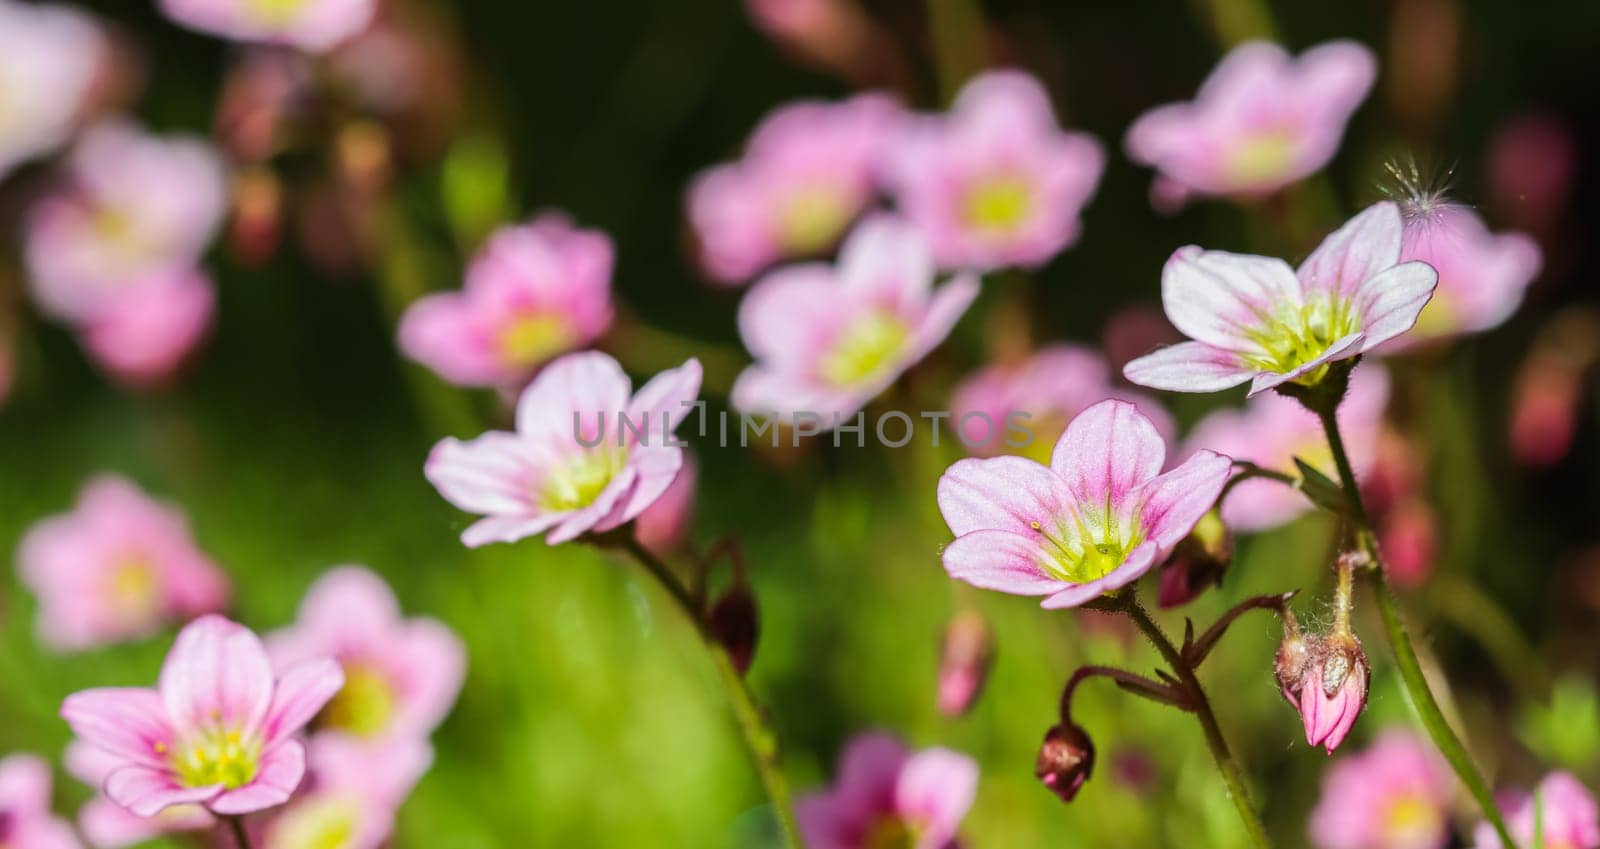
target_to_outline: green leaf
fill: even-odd
[[[1300,475],[1299,489],[1315,504],[1337,514],[1343,515],[1347,512],[1348,502],[1340,485],[1299,457],[1295,457],[1294,461]]]

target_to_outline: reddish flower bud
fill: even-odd
[[[759,612],[756,599],[743,582],[738,582],[725,591],[713,604],[708,613],[707,625],[711,635],[728,653],[735,668],[741,676],[747,672],[753,660],[759,633]]]
[[[976,701],[981,692],[994,656],[994,642],[991,631],[981,614],[969,610],[956,614],[951,620],[944,631],[938,679],[937,705],[940,712],[948,716],[958,716],[967,712]]]
[[[1330,754],[1341,744],[1364,707],[1368,693],[1369,669],[1366,657],[1357,640],[1348,634],[1335,634],[1324,641],[1306,668],[1301,682],[1299,706],[1308,742],[1312,746],[1322,745]]]
[[[1433,567],[1438,547],[1438,535],[1437,520],[1431,507],[1424,500],[1413,498],[1397,504],[1382,521],[1381,541],[1385,557],[1384,568],[1391,579],[1397,584],[1408,587],[1415,587],[1425,582]]]
[[[1083,784],[1092,774],[1095,757],[1094,747],[1088,735],[1073,723],[1053,726],[1047,733],[1039,751],[1035,772],[1040,781],[1064,802],[1072,802]]]
[[[1219,585],[1233,557],[1233,540],[1217,509],[1213,509],[1202,517],[1190,533],[1175,548],[1173,554],[1163,566],[1160,576],[1157,602],[1159,607],[1166,609],[1183,605],[1197,597],[1209,587]]]
[[[1275,657],[1274,672],[1284,697],[1290,704],[1298,709],[1302,684],[1307,668],[1310,664],[1313,645],[1297,630],[1287,631]]]

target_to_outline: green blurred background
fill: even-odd
[[[219,323],[198,367],[174,392],[132,396],[106,384],[62,330],[35,322],[24,336],[18,389],[0,413],[0,551],[11,551],[30,522],[68,509],[82,480],[99,471],[120,471],[189,512],[199,542],[235,581],[237,618],[262,631],[288,622],[305,587],[330,564],[362,562],[389,578],[408,611],[443,618],[471,647],[469,679],[453,716],[435,736],[436,764],[403,811],[395,847],[739,847],[764,845],[763,799],[702,650],[674,608],[630,565],[577,545],[551,549],[538,540],[468,552],[455,539],[466,523],[421,478],[422,458],[445,431],[469,435],[493,422],[491,398],[461,394],[395,356],[391,326],[397,297],[458,285],[461,251],[447,218],[436,160],[405,171],[394,197],[408,228],[386,273],[319,273],[291,245],[254,268],[215,251]],[[1018,598],[967,590],[945,578],[937,554],[949,537],[933,503],[933,480],[956,453],[920,442],[901,450],[818,447],[781,468],[753,452],[701,443],[697,540],[737,533],[762,607],[762,637],[751,679],[784,740],[786,772],[800,790],[828,779],[841,744],[860,729],[889,728],[916,745],[947,745],[978,757],[985,772],[966,832],[971,847],[1232,847],[1244,842],[1192,718],[1092,683],[1075,711],[1100,746],[1100,770],[1073,805],[1063,805],[1032,778],[1033,758],[1067,674],[1085,661],[1152,670],[1156,655],[1130,635]],[[696,169],[731,156],[763,113],[790,98],[842,96],[845,86],[788,61],[730,0],[510,4],[485,0],[441,6],[465,44],[467,123],[511,162],[504,205],[518,214],[558,206],[617,240],[619,299],[669,339],[624,363],[653,370],[692,353],[737,365],[736,294],[704,288],[686,251],[681,192]],[[1600,660],[1596,409],[1587,408],[1569,460],[1546,472],[1517,468],[1506,451],[1508,385],[1534,334],[1558,310],[1595,303],[1595,163],[1583,159],[1565,224],[1571,238],[1512,322],[1449,353],[1396,366],[1406,415],[1431,446],[1430,483],[1445,534],[1437,579],[1406,599],[1419,636],[1446,671],[1473,751],[1500,783],[1532,781],[1554,758],[1596,780],[1592,682]],[[1585,154],[1598,133],[1600,3],[1368,2],[1272,5],[1280,40],[1295,51],[1331,37],[1356,37],[1378,50],[1384,71],[1323,184],[1345,213],[1374,199],[1382,160],[1402,153],[1455,164],[1462,197],[1476,200],[1486,139],[1506,118],[1540,109],[1567,121]],[[1063,123],[1096,134],[1114,152],[1130,119],[1153,104],[1189,95],[1223,50],[1211,6],[1168,0],[1093,3],[985,2],[989,33],[973,42],[998,62],[1028,66],[1051,86]],[[1079,244],[1035,276],[1036,322],[1043,338],[1095,342],[1116,307],[1156,301],[1159,264],[1180,243],[1298,255],[1257,211],[1208,202],[1166,219],[1149,210],[1146,173],[1114,153]],[[1304,747],[1297,716],[1280,701],[1269,669],[1278,626],[1263,616],[1243,619],[1202,673],[1279,841],[1298,846],[1328,758]],[[58,700],[83,686],[150,682],[171,637],[83,655],[52,657],[32,637],[33,603],[8,569],[0,618],[0,749],[58,754],[68,739]],[[165,23],[144,0],[87,3],[146,45],[149,84],[137,110],[156,129],[208,132],[230,47]],[[1245,595],[1304,586],[1306,600],[1326,596],[1333,524],[1319,515],[1245,541],[1224,586],[1184,611],[1203,623]],[[985,698],[967,718],[941,718],[933,699],[940,630],[955,609],[977,607],[996,629],[999,651]],[[939,72],[922,3],[867,3],[910,57],[912,103],[936,106]],[[1403,23],[1418,10],[1447,10],[1458,23],[1447,96],[1419,106],[1405,63],[1450,33]],[[1485,647],[1484,613],[1461,612],[1475,587],[1534,648],[1541,674],[1519,684]],[[925,396],[983,360],[983,301],[912,383]],[[1358,623],[1377,666],[1359,738],[1410,715],[1366,609]],[[1186,424],[1231,397],[1167,398]],[[1549,671],[1574,676],[1558,711],[1540,711]],[[65,812],[89,792],[62,775],[57,795]]]

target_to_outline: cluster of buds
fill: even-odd
[[[1303,634],[1291,617],[1285,620],[1285,637],[1276,654],[1275,671],[1284,698],[1302,715],[1307,741],[1312,746],[1323,746],[1330,754],[1342,743],[1365,705],[1369,689],[1370,667],[1360,643],[1347,628],[1341,627],[1326,635]]]

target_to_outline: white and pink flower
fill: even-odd
[[[978,280],[970,274],[959,275],[934,291],[935,270],[927,242],[915,228],[900,219],[884,216],[867,219],[846,240],[836,267],[818,263],[795,265],[772,272],[754,285],[739,310],[740,334],[757,362],[739,375],[732,392],[733,405],[746,413],[770,413],[788,421],[798,412],[817,414],[826,426],[829,417],[843,418],[858,410],[943,341],[978,293]]]
[[[104,37],[93,20],[70,7],[0,0],[0,179],[20,163],[47,152],[64,142],[83,108],[105,49]]]
[[[1491,233],[1478,215],[1466,207],[1451,205],[1406,223],[1400,260],[1426,262],[1438,272],[1438,286],[1411,332],[1390,343],[1390,348],[1409,347],[1432,341],[1488,330],[1506,321],[1521,303],[1525,290],[1541,270],[1541,251],[1532,238],[1520,233]]]
[[[795,811],[807,845],[813,849],[872,849],[891,845],[910,849],[952,849],[957,843],[959,826],[975,800],[979,775],[979,765],[971,758],[948,749],[932,748],[911,753],[895,738],[878,732],[854,737],[841,756],[836,780],[829,789],[800,798]]]
[[[80,650],[150,635],[166,623],[222,609],[228,601],[227,579],[212,560],[196,546],[182,512],[152,499],[121,477],[100,476],[85,484],[73,512],[42,520],[29,529],[18,547],[17,562],[21,579],[39,598],[38,630],[42,640],[58,650]]]
[[[1105,166],[1105,155],[1099,143],[1087,134],[1063,131],[1057,124],[1047,91],[1035,78],[1021,71],[992,71],[977,76],[961,89],[948,116],[924,117],[909,123],[896,145],[888,173],[900,211],[926,233],[940,268],[1038,267],[1075,242],[1081,231],[1080,211],[1092,196]]]
[[[77,819],[79,830],[90,844],[98,849],[123,849],[167,834],[205,831],[214,827],[218,822],[202,804],[173,805],[150,817],[139,816],[118,805],[100,792],[111,773],[124,766],[119,756],[75,740],[67,749],[64,758],[66,768],[73,776],[97,791],[97,795],[80,808]]]
[[[309,774],[305,789],[261,826],[257,845],[265,849],[377,849],[385,844],[393,832],[397,810],[432,763],[432,748],[422,739],[399,735],[375,746],[338,734],[318,734],[308,745]]]
[[[51,771],[47,762],[33,755],[13,754],[0,760],[0,845],[16,849],[79,849],[80,845],[70,825],[51,812]]]
[[[425,474],[444,497],[459,508],[486,516],[462,533],[463,544],[474,547],[494,542],[510,542],[544,533],[552,545],[627,524],[662,497],[683,466],[683,447],[671,436],[698,396],[702,372],[697,359],[659,374],[633,394],[630,380],[613,358],[600,352],[584,352],[565,356],[548,365],[523,392],[516,406],[516,432],[489,432],[467,442],[449,437],[436,445],[426,463]]]
[[[324,52],[366,29],[376,14],[379,0],[161,0],[161,10],[172,20],[191,29],[235,41],[287,45],[311,52]]]

